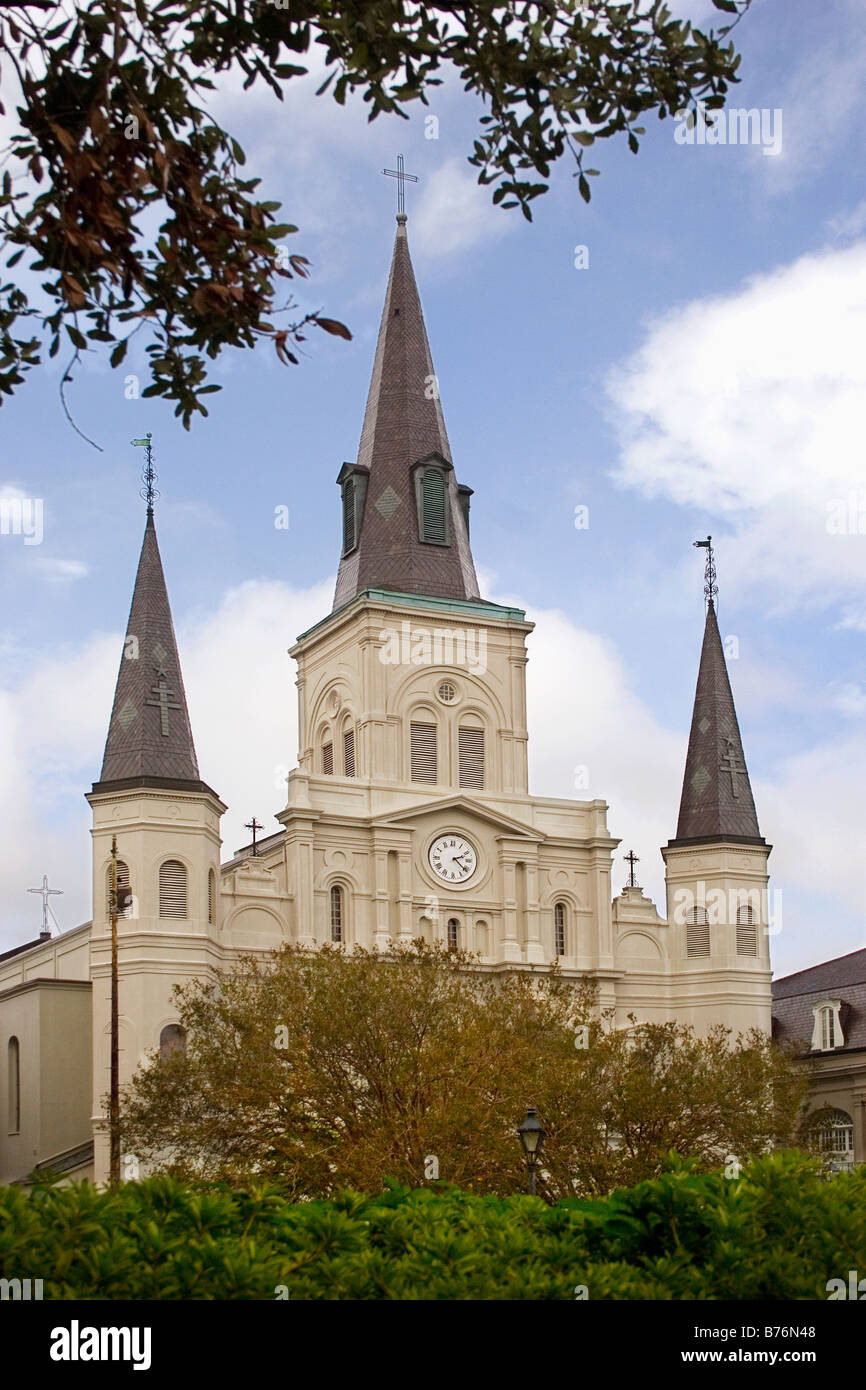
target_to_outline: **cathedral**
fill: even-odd
[[[101,771],[86,797],[92,810],[92,921],[55,936],[45,934],[0,956],[0,1181],[19,1181],[39,1167],[102,1182],[109,1172],[105,1106],[110,1067],[111,852],[116,838],[118,883],[129,895],[119,926],[119,1013],[121,1085],[155,1048],[169,1049],[181,1039],[172,987],[194,978],[213,978],[244,954],[270,951],[285,943],[374,947],[421,938],[474,952],[487,971],[546,970],[556,960],[564,976],[594,981],[600,1009],[614,1009],[617,1022],[676,1019],[703,1031],[715,1023],[769,1032],[771,1015],[766,842],[760,833],[715,611],[711,556],[703,640],[676,832],[662,849],[668,892],[663,916],[634,880],[612,897],[613,838],[605,801],[534,797],[528,786],[525,671],[531,627],[522,610],[488,602],[479,593],[470,541],[470,488],[457,480],[401,211],[357,458],[340,469],[341,541],[334,607],[290,649],[298,668],[299,750],[275,833],[220,861],[222,801],[199,770],[152,505],[147,516]]]

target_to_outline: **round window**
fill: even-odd
[[[439,686],[437,692],[438,698],[445,704],[453,704],[456,700],[457,696],[457,692],[453,683],[448,681],[443,681]]]

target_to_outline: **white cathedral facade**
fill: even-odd
[[[771,996],[766,905],[768,845],[760,834],[714,609],[710,595],[676,836],[663,848],[668,899],[664,916],[636,885],[612,896],[613,850],[606,802],[543,798],[528,790],[525,669],[531,625],[521,610],[487,603],[478,592],[469,536],[469,488],[457,482],[401,213],[357,461],[341,469],[342,549],[333,611],[298,639],[291,652],[297,663],[299,750],[278,832],[220,863],[220,822],[226,806],[199,774],[153,513],[149,508],[101,774],[87,796],[92,810],[93,920],[54,937],[42,937],[0,955],[0,1181],[21,1181],[38,1166],[102,1181],[109,1171],[105,1108],[110,1062],[110,855],[117,837],[120,882],[133,896],[118,925],[121,1085],[155,1048],[170,1045],[178,1029],[172,987],[192,978],[213,978],[245,953],[266,953],[285,943],[379,946],[421,938],[474,951],[488,971],[543,970],[556,959],[564,975],[594,981],[600,1008],[615,1009],[617,1021],[678,1019],[703,1031],[714,1023],[770,1031]]]

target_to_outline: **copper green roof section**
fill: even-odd
[[[200,783],[175,634],[152,512],[149,508],[120,664],[100,780],[96,788],[107,783],[148,781],[148,785]]]
[[[405,214],[400,213],[356,466],[365,483],[363,510],[355,544],[341,558],[333,608],[340,608],[365,589],[379,589],[455,599],[478,599],[479,593],[469,542],[466,509],[469,489],[461,493],[455,476],[434,367],[407,241]],[[447,543],[427,542],[420,537],[414,465],[432,456],[443,462],[446,476]]]
[[[708,606],[685,770],[676,839],[670,844],[724,840],[762,842],[714,605],[710,600]]]

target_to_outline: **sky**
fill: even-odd
[[[230,806],[223,823],[224,858],[249,839],[243,825],[254,813],[271,833],[297,753],[293,639],[330,610],[340,542],[339,467],[356,455],[394,235],[395,183],[380,174],[401,153],[421,182],[407,189],[408,229],[457,475],[472,488],[472,546],[484,597],[524,608],[534,623],[528,669],[531,790],[538,795],[605,798],[617,850],[614,890],[626,882],[625,851],[639,854],[638,880],[664,911],[662,845],[674,836],[704,619],[703,554],[691,542],[712,533],[718,566],[719,618],[762,833],[772,845],[770,886],[781,893],[781,929],[770,942],[776,976],[866,946],[863,786],[866,763],[866,195],[860,134],[866,101],[866,37],[860,0],[759,0],[735,32],[743,76],[728,105],[765,111],[765,143],[681,144],[681,123],[650,119],[637,156],[613,140],[595,146],[592,203],[586,207],[564,162],[532,218],[495,207],[466,162],[482,109],[451,80],[410,121],[382,117],[370,125],[361,103],[314,96],[318,74],[290,82],[282,106],[265,90],[224,83],[212,107],[245,147],[249,167],[299,230],[287,245],[313,263],[297,302],[348,323],[351,343],[315,332],[299,368],[280,366],[269,347],[224,355],[215,366],[209,416],[185,432],[167,403],[131,398],[130,374],[148,384],[143,350],[135,348],[119,371],[93,355],[77,371],[67,397],[76,423],[101,452],[73,432],[58,402],[59,364],[42,369],[0,412],[0,497],[42,499],[42,543],[0,535],[0,952],[36,935],[41,901],[26,892],[48,873],[62,930],[90,918],[90,812],[83,795],[98,777],[144,521],[135,438],[153,431],[158,485],[157,524],[202,776]],[[709,0],[680,0],[673,12],[707,23]],[[289,507],[289,529],[274,527],[275,507]]]

